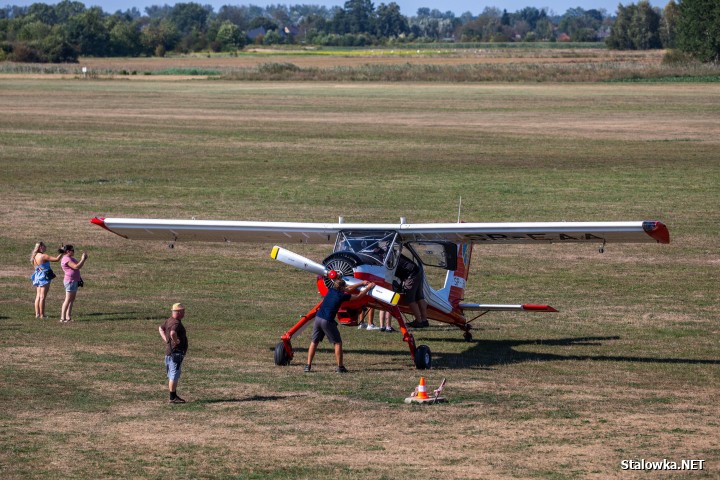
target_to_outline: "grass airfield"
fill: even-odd
[[[4,478],[413,478],[627,478],[636,474],[621,469],[622,460],[706,460],[702,472],[651,472],[652,478],[717,478],[720,467],[719,416],[720,354],[717,325],[720,205],[720,84],[412,84],[82,80],[0,78],[0,195],[0,247],[4,253],[0,279],[0,465]],[[342,329],[349,375],[336,375],[329,344],[320,346],[313,374],[302,374],[310,330],[295,339],[296,360],[287,368],[274,366],[272,350],[282,334],[318,300],[312,278],[269,259],[270,245],[176,244],[125,241],[88,223],[93,216],[306,221],[394,221],[405,215],[410,222],[456,221],[460,196],[464,221],[665,220],[671,231],[671,245],[608,245],[602,256],[594,246],[475,247],[466,299],[491,303],[547,303],[561,310],[556,314],[489,314],[476,320],[473,342],[441,323],[415,333],[417,343],[431,346],[434,369],[417,372],[399,335]],[[64,241],[89,254],[71,326],[57,323],[63,295],[61,283],[55,281],[48,296],[49,321],[33,319],[29,253],[38,239],[53,247]],[[157,330],[174,301],[186,303],[190,348],[179,390],[188,405],[167,405],[162,346]],[[432,389],[445,377],[447,404],[424,407],[402,403],[423,375]],[[319,262],[331,247],[283,245]]]

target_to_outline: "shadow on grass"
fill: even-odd
[[[428,344],[432,352],[432,367],[437,368],[481,368],[488,369],[499,365],[528,362],[587,361],[607,361],[611,362],[704,365],[720,364],[719,360],[653,357],[596,355],[561,355],[557,354],[517,351],[516,347],[528,345],[567,347],[572,346],[599,346],[608,341],[619,340],[620,336],[606,336],[604,337],[587,337],[552,339],[504,340],[477,340],[467,341],[461,338],[445,339],[441,342],[460,343],[467,344],[470,348],[460,353],[445,353],[433,348],[433,340],[416,340],[416,345]],[[373,355],[390,357],[408,355],[408,363],[413,364],[407,347],[398,336],[399,343],[406,348],[383,350],[354,348],[344,345],[343,352],[347,355]],[[304,363],[308,349],[294,347],[294,363]],[[331,348],[319,346],[316,353],[322,355],[334,355]]]
[[[706,364],[720,364],[720,360],[631,356],[627,355],[612,356],[608,355],[562,355],[558,354],[518,351],[516,347],[527,345],[536,345],[564,347],[571,346],[598,346],[608,341],[619,340],[620,336],[608,336],[604,337],[589,337],[550,339],[507,340],[476,340],[468,342],[462,339],[446,339],[442,342],[457,342],[469,345],[471,347],[461,353],[445,353],[433,349],[432,340],[427,341],[433,353],[433,368],[464,368],[473,367],[488,368],[505,364],[532,362],[581,361],[603,361],[633,363],[643,363],[701,365]],[[379,350],[344,348],[344,352],[348,354],[390,356],[409,355],[409,351],[405,349],[391,350]],[[426,342],[415,340],[418,346]],[[328,354],[332,351],[326,348]],[[296,349],[296,354],[301,352]]]
[[[123,312],[95,312],[82,315],[85,317],[94,317],[99,320],[112,321],[139,320],[157,320],[161,321],[165,319],[165,316],[139,316],[142,312],[128,311]]]
[[[241,398],[231,398],[213,399],[201,400],[193,403],[209,404],[230,403],[256,402],[260,402],[275,401],[299,397],[305,395],[254,395],[249,397]]]
[[[532,362],[581,361],[602,361],[632,363],[683,364],[687,365],[720,364],[720,360],[654,357],[597,355],[562,355],[558,354],[517,351],[515,347],[526,345],[562,346],[593,346],[602,345],[605,341],[619,340],[620,336],[610,336],[606,337],[589,337],[550,339],[518,340],[482,340],[467,342],[473,346],[461,354],[444,354],[440,352],[434,352],[433,366],[441,368],[474,367],[491,367],[504,364]],[[445,341],[466,343],[461,339],[452,339]]]

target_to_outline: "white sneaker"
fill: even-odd
[[[380,328],[373,324],[368,324],[366,328],[368,329],[366,330],[380,330]]]
[[[358,329],[365,329],[369,326],[364,322],[361,322],[358,326]]]

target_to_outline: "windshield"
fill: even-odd
[[[370,258],[381,264],[386,264],[389,268],[393,268],[397,259],[400,246],[395,241],[398,233],[385,231],[371,232],[365,231],[361,232],[343,231],[338,234],[334,250],[335,252],[342,251],[350,251],[366,258]]]

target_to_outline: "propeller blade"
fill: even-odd
[[[291,266],[321,276],[326,276],[330,273],[324,266],[307,258],[278,246],[274,246],[271,252],[270,256],[274,259]]]
[[[270,256],[274,259],[291,266],[321,276],[330,276],[335,270],[327,270],[323,265],[313,261],[293,252],[278,246],[274,246],[271,252]],[[388,289],[376,285],[368,294],[374,298],[385,303],[395,306],[399,302],[400,294]],[[362,282],[361,280],[351,277],[345,276],[343,278],[348,285],[352,286]]]
[[[388,304],[395,306],[399,302],[400,298],[400,294],[380,286],[376,286],[367,294],[378,300]],[[361,280],[351,277],[343,277],[347,284],[351,286],[361,283]]]
[[[393,306],[397,305],[400,299],[400,294],[391,290],[381,287],[375,286],[369,294],[374,298],[385,303],[387,303]]]

